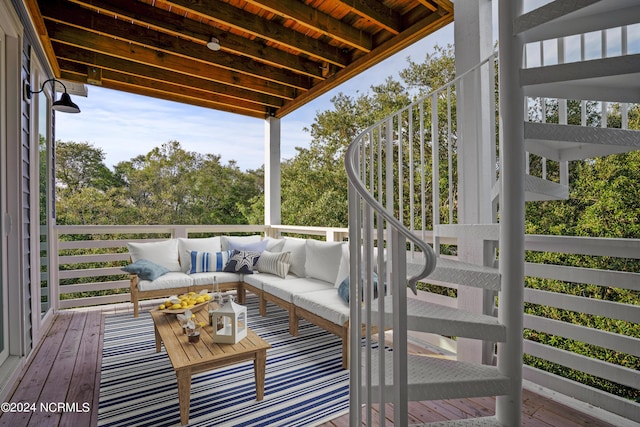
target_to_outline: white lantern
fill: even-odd
[[[234,344],[239,342],[247,336],[247,308],[234,302],[230,297],[228,301],[221,307],[211,312],[212,316],[212,329],[213,333],[212,340],[217,343]]]

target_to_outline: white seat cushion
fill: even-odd
[[[263,281],[261,280],[261,276],[271,276],[281,280],[283,280],[278,277],[273,275],[267,274],[259,274],[261,273],[256,274],[244,275],[243,280],[246,283],[254,287],[255,288],[262,290],[262,285]]]
[[[310,312],[331,322],[341,326],[349,320],[349,306],[338,294],[335,288],[331,286],[331,289],[321,290],[312,292],[300,293],[293,296],[293,304]]]
[[[293,302],[293,295],[300,293],[311,292],[321,290],[331,289],[335,290],[332,284],[315,279],[291,277],[292,278],[283,279],[273,275],[265,274],[265,281],[263,279],[262,290],[267,293],[289,302]]]
[[[184,273],[180,272],[169,272],[153,281],[141,280],[138,283],[138,290],[145,291],[186,287],[191,286],[193,282],[192,278]]]
[[[196,273],[188,275],[193,279],[193,285],[213,285],[214,276],[219,284],[238,282],[242,281],[243,279],[242,275],[237,273],[223,272],[205,272],[201,273]]]

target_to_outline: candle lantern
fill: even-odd
[[[211,312],[212,316],[212,329],[213,333],[212,340],[217,343],[233,344],[237,343],[247,336],[247,308],[234,302],[231,297],[227,302],[219,308]]]

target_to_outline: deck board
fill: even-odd
[[[104,326],[103,314],[99,311],[80,311],[67,310],[59,312],[47,334],[24,373],[9,402],[46,402],[89,403],[90,412],[40,413],[5,413],[0,415],[0,424],[14,427],[39,425],[48,427],[63,426],[95,426],[97,422],[100,373]],[[525,389],[523,393],[523,408],[522,425],[527,427],[574,426],[613,427],[613,425],[602,421],[590,415]],[[495,399],[487,397],[409,403],[410,423],[421,423],[482,416],[493,415],[495,410]],[[348,414],[322,424],[323,427],[349,427]],[[385,417],[387,426],[393,425],[393,406],[387,403]],[[380,424],[376,418],[371,426]]]

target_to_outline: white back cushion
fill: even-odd
[[[262,239],[262,235],[251,235],[249,236],[221,236],[221,250],[225,251],[232,249],[229,244],[243,245],[256,242],[260,242]]]
[[[172,271],[181,271],[181,267],[179,262],[178,243],[177,239],[170,239],[165,241],[146,243],[129,242],[127,244],[133,263],[141,259],[145,259],[154,263],[162,266]]]
[[[307,277],[325,281],[335,285],[343,253],[343,248],[344,244],[340,242],[327,242],[308,239],[306,242],[306,247],[305,272]]]
[[[191,251],[200,252],[207,252],[212,253],[221,252],[221,238],[218,236],[215,237],[205,238],[178,238],[179,258],[182,272],[188,272],[191,268],[191,258],[190,253]]]
[[[293,274],[299,277],[305,277],[306,244],[305,239],[285,237],[282,252],[291,252],[290,261],[289,259],[290,267],[289,273]]]

